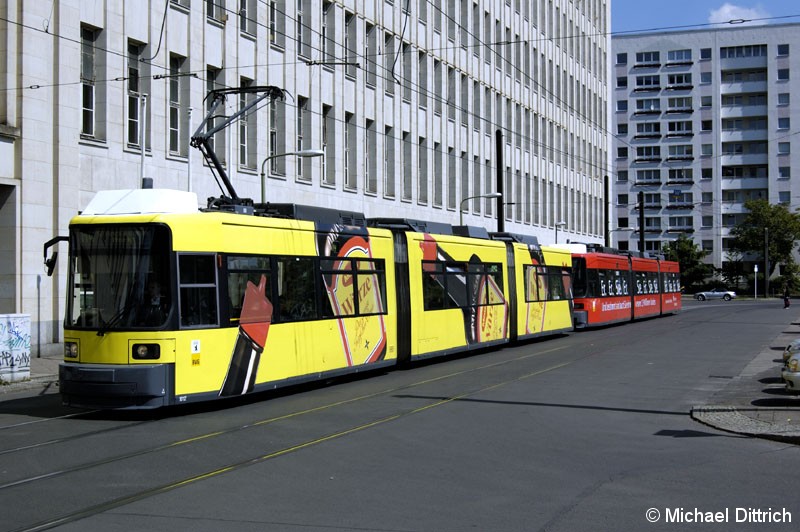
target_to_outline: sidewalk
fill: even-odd
[[[727,386],[710,398],[708,404],[693,407],[691,414],[694,419],[702,423],[725,431],[800,445],[800,396],[787,393],[780,377],[783,350],[791,341],[800,337],[800,320],[796,320],[791,323],[743,369],[740,375],[732,379]]]
[[[30,368],[30,379],[11,383],[0,383],[0,401],[7,400],[4,396],[11,393],[29,390],[41,389],[44,392],[57,390],[58,382],[59,364],[64,358],[60,355],[43,356],[39,359],[35,355],[31,357]]]

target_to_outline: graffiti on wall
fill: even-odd
[[[0,315],[0,381],[15,381],[30,377],[30,348],[31,344],[30,325],[30,315],[13,314],[11,315]]]

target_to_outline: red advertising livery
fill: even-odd
[[[681,308],[680,289],[680,272],[678,263],[647,254],[636,252],[624,252],[595,245],[570,245],[572,253],[574,310],[573,315],[575,328],[593,327],[678,312]]]

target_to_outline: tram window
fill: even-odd
[[[323,298],[323,317],[356,316],[366,316],[386,313],[386,274],[382,260],[347,259],[320,259],[320,271],[325,287],[326,294]]]
[[[228,295],[230,306],[230,312],[229,321],[234,325],[239,322],[248,281],[258,286],[263,277],[266,281],[265,290],[266,299],[271,302],[273,298],[272,289],[272,276],[270,258],[265,256],[231,256],[227,258],[228,276]]]
[[[278,258],[277,263],[278,301],[280,321],[312,320],[317,318],[318,314],[316,306],[314,279],[315,266],[313,257],[292,257],[290,258]]]
[[[181,326],[185,327],[212,326],[218,324],[215,254],[192,255],[184,254],[179,256]]]
[[[424,310],[437,310],[445,308],[445,292],[443,270],[443,264],[439,262],[423,262],[422,286]]]
[[[560,268],[552,267],[546,267],[548,283],[548,300],[561,300],[566,299],[566,293]]]
[[[530,302],[539,301],[538,278],[536,274],[536,267],[531,265],[525,265],[524,276],[525,274],[525,301]]]
[[[358,314],[363,315],[382,314],[386,313],[386,292],[385,273],[382,261],[356,260],[357,284],[359,297]]]
[[[469,306],[468,304],[469,300],[467,296],[466,274],[464,264],[460,263],[446,263],[445,268],[445,283],[447,296],[446,301],[448,308],[456,308]]]

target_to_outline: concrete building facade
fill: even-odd
[[[139,188],[143,176],[152,178],[154,187],[196,191],[201,200],[222,194],[198,150],[189,147],[190,136],[205,115],[209,90],[230,87],[276,86],[286,90],[286,98],[265,104],[215,137],[215,149],[240,197],[345,208],[374,216],[404,217],[483,226],[495,231],[499,211],[507,230],[535,235],[550,243],[557,232],[562,240],[601,241],[604,227],[603,177],[610,165],[608,78],[609,2],[605,0],[451,0],[447,2],[380,0],[339,1],[187,0],[128,2],[117,0],[32,2],[9,0],[0,6],[0,257],[0,313],[21,312],[33,315],[32,349],[56,349],[63,317],[66,261],[61,260],[52,278],[43,275],[42,243],[66,232],[70,218],[83,208],[98,189]],[[231,115],[253,96],[229,96],[222,114]],[[297,151],[324,150],[324,157],[300,158]],[[501,199],[483,197],[501,192]]]
[[[660,33],[648,33],[619,36],[612,39],[613,144],[614,170],[612,182],[612,243],[624,249],[636,250],[643,229],[646,250],[657,250],[683,232],[709,253],[707,261],[719,269],[729,259],[730,230],[746,216],[745,201],[764,198],[773,204],[784,203],[794,212],[800,204],[800,148],[796,136],[800,122],[797,101],[800,84],[800,24],[780,24]],[[644,206],[644,229],[639,225],[640,198]]]

